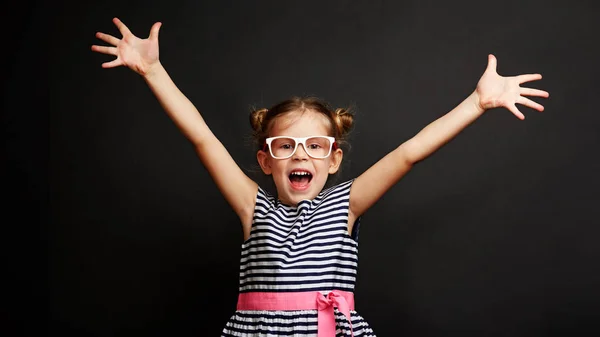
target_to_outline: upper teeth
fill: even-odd
[[[299,171],[297,171],[295,172],[290,173],[293,175],[310,175],[310,173],[309,172]]]

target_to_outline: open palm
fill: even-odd
[[[478,82],[476,90],[481,108],[485,110],[500,107],[504,107],[510,111],[521,120],[526,118],[515,105],[520,104],[542,112],[545,108],[541,105],[524,96],[534,96],[547,98],[549,96],[548,92],[541,90],[529,88],[524,88],[520,86],[522,83],[539,80],[543,77],[539,74],[527,74],[515,76],[505,77],[499,75],[496,70],[497,64],[496,58],[490,54],[488,58],[488,65],[484,73]]]
[[[123,65],[128,67],[141,75],[146,75],[154,65],[158,63],[159,57],[158,35],[161,23],[157,22],[152,27],[148,39],[141,39],[132,34],[130,30],[117,18],[113,18],[113,22],[122,34],[122,40],[111,35],[100,32],[96,33],[96,37],[113,46],[105,46],[93,45],[91,50],[104,54],[115,55],[116,59],[102,64],[102,68],[111,68]]]

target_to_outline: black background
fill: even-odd
[[[4,270],[3,316],[10,336],[217,336],[235,309],[241,226],[183,136],[168,118],[141,78],[127,68],[102,69],[100,65],[113,57],[91,52],[97,30],[121,37],[110,20],[117,15],[137,36],[146,37],[153,22],[164,22],[160,32],[161,61],[241,167],[262,185],[273,188],[257,169],[247,116],[252,107],[268,107],[292,95],[316,95],[336,106],[354,106],[357,120],[340,179],[353,178],[469,95],[486,66],[488,52],[496,55],[501,76],[541,72],[545,78],[528,85],[550,91],[550,99],[535,99],[547,108],[542,113],[523,107],[524,122],[502,109],[490,110],[439,151],[413,169],[363,217],[360,242],[360,264],[356,292],[357,309],[379,336],[566,336],[599,334],[600,296],[598,193],[600,186],[598,86],[599,5],[592,1],[296,1],[148,1],[10,2],[5,9],[3,60],[4,213],[2,239]]]

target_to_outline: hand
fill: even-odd
[[[112,47],[95,45],[91,47],[92,51],[116,56],[117,58],[111,61],[102,64],[102,68],[111,68],[124,65],[135,71],[137,73],[143,76],[147,75],[151,70],[153,66],[159,63],[159,53],[158,36],[161,23],[157,21],[152,27],[148,39],[141,39],[132,34],[128,28],[117,18],[113,18],[113,22],[122,34],[122,40],[107,34],[96,32],[96,37],[103,41],[112,45]]]
[[[525,118],[516,106],[517,103],[539,111],[543,111],[545,107],[523,96],[549,97],[549,93],[545,91],[536,89],[519,87],[523,83],[538,80],[543,77],[539,74],[528,74],[509,77],[500,76],[496,71],[497,60],[491,53],[488,57],[488,66],[479,81],[475,92],[479,100],[479,105],[484,111],[492,108],[503,107],[509,110],[517,117],[522,120]]]

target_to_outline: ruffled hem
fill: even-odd
[[[222,337],[255,337],[280,336],[317,337],[317,310],[292,310],[290,311],[236,311],[227,323],[221,334]],[[376,336],[364,318],[355,311],[350,311],[352,324],[352,330],[355,337],[374,337]],[[336,324],[336,337],[351,336],[350,324],[344,315],[335,308]]]

